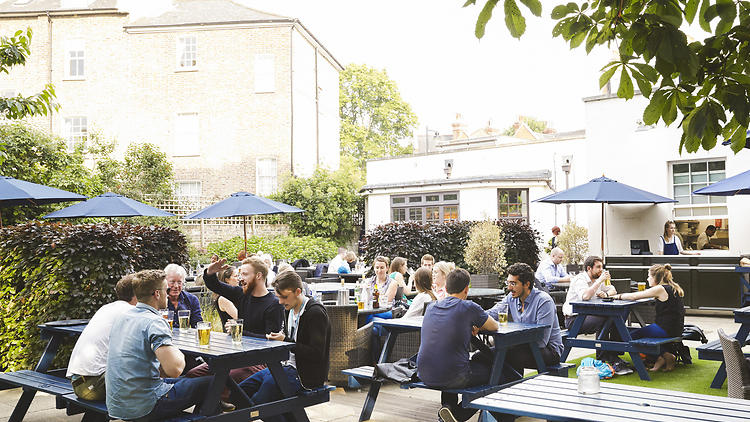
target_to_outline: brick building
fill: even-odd
[[[54,84],[61,109],[54,115],[33,118],[30,123],[67,139],[70,146],[85,139],[93,131],[118,142],[117,153],[122,154],[130,142],[150,142],[159,146],[174,163],[176,194],[187,197],[222,198],[235,191],[245,190],[263,195],[273,192],[288,174],[307,176],[318,166],[336,169],[339,162],[338,73],[343,67],[299,20],[254,10],[228,0],[178,0],[164,3],[163,10],[151,16],[137,16],[126,8],[136,2],[109,0],[11,0],[0,3],[0,35],[12,35],[17,29],[33,28],[32,54],[26,66],[14,68],[9,75],[0,76],[0,96],[37,93],[47,82]]]

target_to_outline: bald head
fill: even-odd
[[[550,254],[550,258],[555,265],[557,265],[561,263],[564,258],[565,255],[562,249],[558,247],[556,247],[551,250]]]

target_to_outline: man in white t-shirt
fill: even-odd
[[[81,334],[72,352],[70,359],[66,376],[71,378],[75,394],[80,398],[87,400],[102,401],[106,399],[105,382],[105,373],[108,355],[110,333],[114,322],[120,315],[133,308],[137,302],[132,286],[133,274],[129,274],[120,279],[115,288],[118,300],[103,306],[95,313]]]
[[[338,273],[339,268],[345,263],[345,256],[348,251],[344,248],[339,248],[338,253],[329,263],[328,269],[328,273]]]

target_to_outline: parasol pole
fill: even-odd
[[[605,252],[604,249],[604,241],[605,221],[605,204],[606,203],[602,202],[601,209],[602,226],[601,233],[601,243],[602,259],[604,259]]]
[[[246,217],[247,216],[243,215],[243,221],[244,241],[244,250],[246,257],[247,255],[247,234]]]

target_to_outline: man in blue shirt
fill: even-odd
[[[172,332],[167,322],[158,312],[167,306],[168,285],[163,270],[145,270],[136,274],[133,283],[133,289],[138,301],[135,307],[121,315],[115,322],[118,332],[110,337],[106,374],[106,403],[109,415],[113,419],[132,420],[142,418],[149,420],[163,419],[178,415],[182,410],[202,403],[213,377],[187,378],[178,378],[185,366],[184,354],[172,344]],[[176,378],[161,378],[162,374]]]
[[[517,322],[546,325],[543,336],[537,344],[546,365],[554,365],[558,363],[563,349],[562,339],[554,302],[550,295],[534,287],[534,271],[527,263],[515,263],[508,268],[507,282],[509,294],[486,313],[496,320],[501,309],[507,309],[511,320]],[[528,345],[520,345],[507,350],[506,361],[515,371],[509,374],[504,371],[504,383],[523,377],[523,368],[530,368],[537,369],[535,361]]]
[[[178,310],[190,310],[190,326],[195,328],[197,323],[203,321],[201,311],[199,299],[195,295],[183,290],[187,274],[184,268],[177,264],[171,263],[166,266],[164,270],[169,289],[168,296],[168,304],[165,308],[173,311],[173,325],[178,327]]]
[[[540,263],[535,275],[537,280],[540,282],[542,287],[550,290],[554,290],[557,283],[562,282],[570,282],[571,278],[567,273],[562,263],[564,256],[562,249],[556,247],[551,250],[549,259],[545,260]]]
[[[447,297],[427,308],[421,330],[421,343],[417,357],[418,375],[427,386],[443,388],[461,388],[486,384],[489,380],[490,368],[483,363],[470,361],[469,355],[471,335],[479,330],[496,331],[499,327],[498,323],[493,319],[477,304],[467,300],[470,277],[466,270],[456,269],[448,274],[446,282]],[[447,422],[468,420],[477,410],[461,407],[458,403],[458,395],[442,392],[441,397],[442,407],[439,412],[439,417]]]

